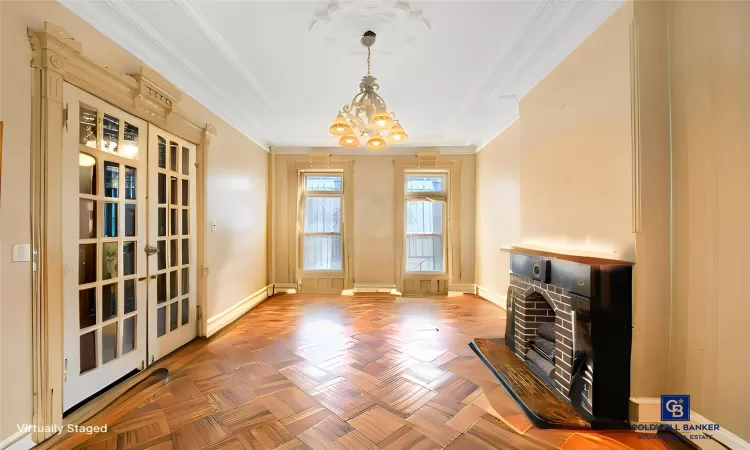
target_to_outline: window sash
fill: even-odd
[[[302,213],[301,221],[300,248],[301,270],[305,272],[343,272],[343,249],[344,245],[343,236],[343,174],[316,173],[314,174],[303,174],[302,180],[302,196],[300,205]],[[340,190],[307,190],[308,182],[308,176],[316,176],[335,177],[340,179]],[[338,212],[338,225],[334,227],[330,221],[333,217],[330,212],[326,213],[325,209],[334,198],[339,199],[337,204]],[[314,213],[319,216],[311,220],[310,202],[314,199],[320,199],[324,201],[318,207],[323,208]],[[326,228],[331,229],[337,229],[337,231],[322,231]]]
[[[302,189],[305,194],[325,195],[326,194],[341,195],[343,192],[343,174],[338,172],[332,173],[304,173],[302,177]],[[338,188],[328,189],[315,189],[309,187],[310,178],[318,177],[335,178],[339,180],[333,184],[338,184]]]
[[[406,172],[404,179],[404,188],[405,196],[409,197],[412,196],[433,196],[431,197],[439,196],[444,197],[447,192],[447,186],[448,178],[446,173],[412,173]],[[415,178],[440,178],[441,190],[409,190],[409,180]]]
[[[448,211],[445,193],[435,192],[412,192],[405,193],[404,206],[404,256],[405,272],[411,274],[425,273],[438,274],[443,274],[447,272],[447,217]],[[441,204],[440,213],[440,231],[434,231],[435,225],[423,223],[421,228],[412,224],[411,229],[418,228],[433,229],[433,231],[409,231],[410,225],[409,207],[410,203],[425,203],[431,205],[437,203]],[[417,220],[428,219],[423,208],[415,208]],[[436,209],[430,208],[430,213],[436,213]]]

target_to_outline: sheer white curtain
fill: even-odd
[[[342,270],[341,220],[341,197],[328,196],[324,197],[309,196],[305,199],[304,222],[304,270]]]
[[[408,200],[406,204],[406,251],[407,261],[406,270],[417,272],[444,272],[444,237],[443,222],[445,203],[441,201],[415,200]]]

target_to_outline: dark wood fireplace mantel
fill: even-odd
[[[635,265],[635,262],[631,261],[610,258],[604,255],[587,252],[566,251],[549,249],[527,245],[513,245],[500,248],[504,252],[559,259],[589,265]]]

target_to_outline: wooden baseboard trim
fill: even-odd
[[[32,439],[30,432],[18,431],[1,442],[0,443],[0,449],[15,450],[28,450],[32,448],[36,445]]]
[[[390,293],[396,290],[396,284],[378,283],[354,283],[353,293]]]
[[[230,324],[263,301],[268,298],[268,293],[272,285],[268,285],[260,289],[233,306],[224,311],[209,318],[207,322],[207,336],[209,337],[213,335],[218,331]]]
[[[476,294],[479,296],[505,310],[507,310],[507,300],[506,295],[495,292],[480,285],[476,285]]]
[[[629,414],[631,423],[650,424],[657,424],[661,423],[661,399],[658,397],[634,397],[630,399],[630,410]],[[711,440],[692,441],[703,450],[725,450],[725,448],[730,448],[734,450],[750,450],[750,444],[735,434],[719,425],[719,430],[712,431],[706,433],[712,435],[714,442]],[[709,424],[716,424],[713,422],[691,409],[689,422],[680,422],[680,424],[690,424],[694,425]],[[690,434],[700,434],[700,432],[686,432],[682,433],[686,438]]]
[[[294,283],[273,283],[273,294],[281,293],[285,293],[290,294],[297,293],[297,285]]]
[[[448,290],[450,292],[458,292],[468,294],[476,294],[476,284],[456,284],[454,285],[449,285]]]

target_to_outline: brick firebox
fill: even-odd
[[[510,273],[511,293],[514,301],[516,354],[522,359],[526,361],[526,354],[531,348],[531,342],[536,336],[536,329],[541,323],[554,321],[556,325],[556,340],[554,380],[555,388],[568,398],[572,381],[572,368],[574,355],[573,328],[573,316],[571,312],[571,299],[567,291],[557,286],[543,283],[521,275]]]

